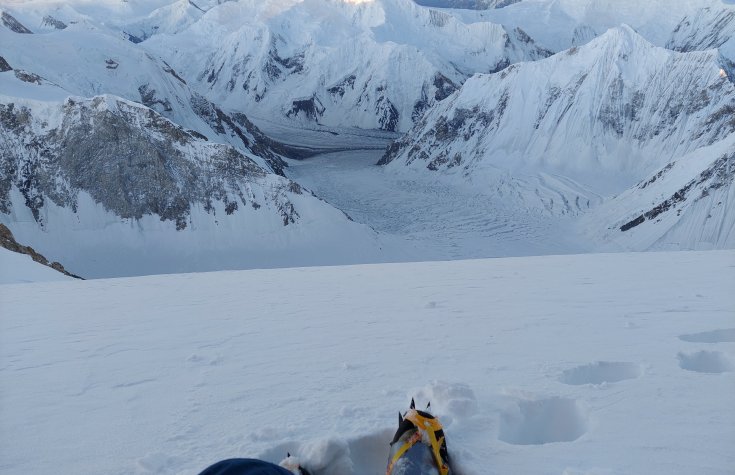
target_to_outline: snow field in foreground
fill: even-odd
[[[446,427],[449,450],[461,475],[502,474],[726,474],[735,466],[735,410],[731,404],[735,388],[735,251],[545,257],[185,274],[124,279],[0,285],[0,473],[150,474],[156,473],[195,474],[209,464],[226,457],[253,456],[278,461],[290,450],[318,475],[384,474],[389,439],[397,424],[397,411],[406,409],[411,396],[422,406],[429,402]]]

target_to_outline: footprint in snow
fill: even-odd
[[[679,339],[686,342],[705,343],[712,343],[735,342],[735,328],[728,329],[720,329],[698,333],[680,335]]]
[[[719,351],[704,351],[686,353],[682,352],[678,353],[679,366],[685,370],[703,373],[722,373],[735,371],[735,362],[731,356]]]
[[[515,445],[540,445],[559,442],[569,442],[577,440],[587,432],[588,425],[587,414],[575,399],[556,397],[535,399],[519,399],[501,414],[498,437],[501,441]]]
[[[627,362],[611,362],[601,361],[565,370],[560,377],[559,381],[565,384],[572,385],[586,385],[584,384],[598,385],[606,383],[614,383],[626,380],[639,378],[642,374],[641,366],[636,364]]]

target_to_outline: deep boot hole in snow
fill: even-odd
[[[640,377],[642,373],[641,367],[637,364],[622,362],[598,362],[566,370],[562,374],[559,380],[564,384],[574,385],[612,383]]]
[[[538,445],[556,442],[568,442],[576,440],[586,432],[587,428],[586,416],[575,400],[557,397],[547,399],[533,400],[522,400],[502,414],[500,421],[499,439],[510,444],[519,445]]]
[[[701,343],[712,343],[735,342],[735,327],[730,329],[722,329],[692,334],[686,334],[679,337],[682,341]]]
[[[735,371],[735,362],[727,355],[718,351],[701,351],[693,353],[678,353],[679,365],[682,369],[703,373],[719,373]]]

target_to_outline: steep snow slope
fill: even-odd
[[[267,1],[244,0],[226,3],[212,9],[189,28],[176,35],[157,35],[145,43],[148,49],[171,55],[173,66],[211,100],[270,119],[389,130],[407,130],[425,109],[452,92],[472,73],[498,70],[516,61],[545,57],[550,53],[535,46],[532,39],[520,30],[507,31],[498,25],[488,23],[464,24],[448,14],[418,6],[410,0],[378,0],[371,2],[350,3],[341,0]]]
[[[214,273],[94,281],[0,286],[0,377],[3,382],[0,415],[0,471],[3,475],[90,474],[195,474],[218,459],[251,456],[280,461],[289,450],[318,475],[374,475],[383,473],[398,410],[406,410],[411,397],[431,406],[444,423],[450,455],[463,475],[530,474],[727,474],[735,464],[735,408],[735,322],[735,252],[641,253]]]
[[[103,93],[115,95],[144,104],[180,125],[194,130],[215,141],[226,142],[254,154],[261,165],[281,173],[284,163],[279,155],[287,152],[276,143],[263,135],[243,113],[227,114],[199,94],[191,90],[185,80],[161,57],[156,57],[103,29],[85,23],[41,34],[18,34],[0,26],[0,42],[6,46],[1,54],[11,67],[34,74],[63,88],[68,94],[88,97]]]
[[[9,71],[0,74],[1,91],[13,91],[13,96],[0,95],[0,220],[14,232],[19,241],[30,245],[50,259],[63,261],[71,272],[87,277],[112,276],[230,268],[270,267],[296,263],[303,264],[353,262],[381,259],[379,244],[369,228],[350,222],[347,217],[294,183],[259,166],[253,158],[228,145],[209,142],[201,134],[178,126],[145,106],[108,95],[88,99],[66,98],[66,92],[39,79],[38,83],[23,82]]]

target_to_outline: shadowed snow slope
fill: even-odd
[[[384,473],[397,411],[406,409],[412,396],[422,408],[429,402],[444,425],[451,460],[462,475],[612,473],[666,475],[674,473],[712,475],[728,473],[735,464],[735,411],[733,407],[735,342],[682,341],[679,336],[731,328],[735,302],[735,252],[729,251],[550,257],[231,272],[0,286],[0,378],[3,382],[0,412],[0,474],[194,474],[215,461],[230,457],[259,457],[278,462],[290,451],[318,475],[372,475]],[[569,385],[558,379],[571,369]]]

